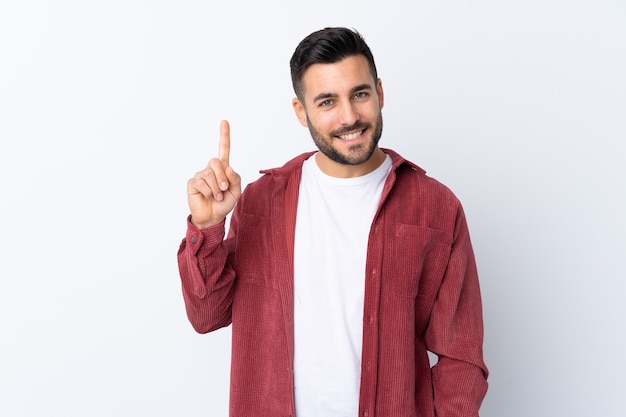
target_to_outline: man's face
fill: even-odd
[[[362,175],[373,170],[382,162],[381,157],[382,153],[377,145],[382,133],[382,119],[383,95],[381,80],[374,80],[370,72],[365,56],[357,55],[332,64],[314,64],[305,71],[302,79],[304,95],[301,101],[294,98],[293,103],[296,114],[302,125],[309,128],[314,141],[321,153],[317,158],[320,168],[328,174],[336,176],[351,176]]]

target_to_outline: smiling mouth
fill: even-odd
[[[361,136],[363,134],[364,130],[364,129],[341,135],[337,135],[338,138],[344,141],[349,141],[354,140]]]

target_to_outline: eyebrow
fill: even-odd
[[[335,97],[337,96],[337,94],[331,93],[321,93],[314,97],[313,102],[317,102],[317,101]],[[350,90],[351,95],[352,94],[358,91],[368,90],[372,90],[372,86],[369,84],[362,84],[354,87]]]

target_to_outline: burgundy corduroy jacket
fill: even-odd
[[[359,417],[475,417],[487,390],[487,369],[483,361],[483,329],[481,299],[477,271],[465,217],[460,202],[448,188],[426,175],[424,171],[392,151],[384,149],[392,157],[393,168],[385,184],[380,203],[370,231],[366,268]],[[293,159],[280,168],[264,171],[262,176],[246,188],[233,212],[227,239],[223,223],[200,231],[190,223],[178,253],[179,268],[188,318],[196,331],[204,333],[232,324],[232,349],[230,407],[230,417],[295,417],[293,378],[294,331],[293,326],[293,244],[298,191],[302,163],[312,152]],[[427,350],[439,355],[437,363],[431,370]]]

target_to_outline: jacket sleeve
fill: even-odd
[[[476,265],[465,216],[460,205],[456,218],[452,245],[447,267],[434,303],[429,324],[425,336],[426,348],[438,356],[439,360],[432,370],[433,391],[436,417],[476,417],[483,399],[486,394],[488,370],[483,360],[483,335],[482,306]]]
[[[196,331],[200,333],[206,333],[230,325],[232,317],[231,311],[236,274],[232,266],[234,239],[232,231],[225,240],[225,222],[206,229],[198,229],[190,221],[190,215],[187,220],[187,230],[186,235],[181,244],[177,255],[179,272],[182,283],[182,290],[188,319]]]

